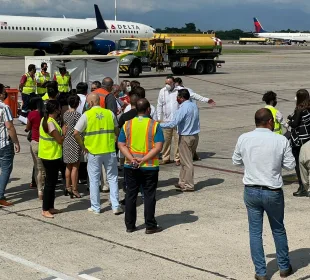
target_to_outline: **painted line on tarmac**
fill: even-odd
[[[208,166],[196,164],[193,165],[196,167],[207,169],[218,171],[229,173],[241,175],[244,175],[244,172],[237,171],[225,169],[219,168]]]
[[[73,229],[36,218],[33,217],[26,214],[18,213],[16,213],[7,209],[0,209],[3,211],[7,212],[12,213],[18,216],[28,218],[33,220],[39,222],[60,228],[61,229],[66,230],[89,237],[94,238],[98,240],[103,241],[110,244],[141,253],[163,260],[192,269],[212,275],[213,275],[220,278],[230,280],[238,280],[220,273],[205,269],[185,263],[171,258],[167,257],[154,253],[127,245],[114,241],[101,237],[74,229]],[[74,278],[70,278],[70,280],[72,279]],[[64,279],[65,280],[69,278]]]
[[[81,274],[77,276],[81,277],[80,278],[88,280],[101,280],[97,278],[86,274]]]
[[[4,258],[8,259],[16,263],[18,263],[30,268],[52,276],[57,277],[56,279],[67,280],[77,280],[77,279],[62,273],[49,268],[45,267],[33,262],[27,260],[15,255],[10,254],[1,250],[0,251],[0,256]]]

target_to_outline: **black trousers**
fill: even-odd
[[[127,229],[133,229],[136,225],[137,212],[136,207],[137,198],[141,184],[143,186],[144,196],[144,210],[145,224],[147,229],[157,227],[157,223],[155,219],[156,193],[157,186],[158,182],[158,170],[152,170],[124,168],[127,186],[126,194],[125,217],[125,222]]]
[[[57,184],[58,178],[58,174],[61,163],[61,159],[53,160],[46,160],[42,159],[42,162],[45,169],[45,183],[43,195],[43,208],[42,206],[43,211],[47,211],[54,208],[55,194],[55,189]]]
[[[297,175],[299,186],[300,186],[304,185],[302,183],[300,171],[299,164],[299,159],[300,151],[301,147],[300,146],[298,147],[292,147],[292,153],[295,159],[296,163],[295,170]]]

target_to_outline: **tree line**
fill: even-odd
[[[208,30],[204,32],[202,32],[199,28],[198,30],[195,24],[196,23],[186,23],[184,27],[179,28],[175,27],[166,27],[162,29],[158,28],[156,29],[156,33],[194,33],[198,34],[207,33],[215,33],[217,38],[219,38],[222,40],[239,40],[239,38],[249,38],[254,37],[254,36],[253,32],[246,32],[240,29],[224,30]],[[277,32],[294,33],[300,31],[288,29],[286,30],[274,31]],[[304,31],[302,32],[306,32],[310,33],[309,31]]]

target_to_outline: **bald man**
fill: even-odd
[[[87,167],[90,184],[90,191],[91,207],[87,210],[95,214],[99,214],[101,210],[99,186],[102,167],[103,165],[107,173],[107,178],[110,188],[110,198],[113,212],[116,216],[124,212],[119,203],[118,174],[116,151],[115,150],[115,137],[119,135],[118,123],[116,118],[112,111],[100,107],[100,99],[98,95],[91,93],[87,97],[88,110],[82,115],[75,127],[74,136],[84,153],[87,153],[88,157]],[[82,132],[84,135],[84,141],[81,136]]]
[[[264,212],[266,212],[274,239],[276,249],[277,261],[280,272],[280,277],[285,278],[292,274],[292,267],[290,264],[288,244],[286,232],[284,224],[284,201],[282,172],[282,168],[289,170],[293,170],[295,166],[295,162],[289,142],[284,136],[274,133],[274,119],[272,113],[269,109],[263,108],[256,112],[255,116],[256,130],[244,134],[239,137],[232,159],[234,165],[244,166],[244,173],[243,182],[245,186],[244,191],[244,200],[247,209],[249,226],[251,255],[254,263],[256,272],[255,277],[256,280],[267,280],[266,262],[265,260],[262,237]]]

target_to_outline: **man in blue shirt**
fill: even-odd
[[[158,123],[150,118],[150,103],[144,98],[137,100],[136,108],[138,115],[125,123],[121,130],[118,141],[118,146],[121,152],[125,157],[124,169],[127,187],[125,201],[125,221],[127,232],[130,233],[136,230],[136,217],[137,219],[136,204],[137,197],[141,184],[144,192],[144,212],[146,228],[145,234],[152,234],[162,231],[162,228],[158,227],[157,223],[155,219],[156,192],[158,180],[159,166],[159,161],[158,156],[163,147],[164,139],[162,130]]]
[[[187,88],[178,90],[177,101],[180,105],[179,109],[176,112],[173,121],[165,123],[161,123],[161,128],[171,128],[177,126],[177,130],[179,135],[179,147],[181,167],[179,178],[179,182],[177,186],[182,192],[194,191],[194,173],[193,158],[193,154],[197,147],[199,140],[200,125],[199,118],[199,113],[197,105],[190,101],[190,94]]]

